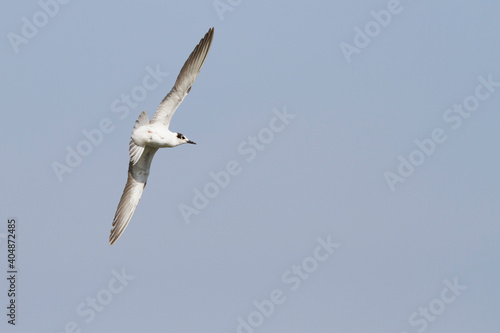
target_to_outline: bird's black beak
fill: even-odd
[[[192,144],[196,144],[196,143],[190,140],[188,140],[187,143]]]

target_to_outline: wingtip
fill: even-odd
[[[116,241],[116,238],[113,237],[113,233],[111,230],[111,233],[109,237],[109,241],[108,242],[111,247]]]
[[[206,38],[213,39],[214,31],[214,27],[212,27],[212,29],[211,27],[205,35],[203,39],[208,39]]]

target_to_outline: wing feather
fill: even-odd
[[[149,174],[150,166],[154,155],[158,149],[147,147],[139,160],[135,165],[131,161],[129,164],[128,177],[127,182],[116,211],[111,230],[109,240],[110,245],[112,245],[117,241],[128,225],[132,217],[139,202],[146,184]]]
[[[173,88],[171,90],[162,101],[150,123],[161,122],[168,128],[173,115],[178,107],[189,92],[199,73],[204,63],[210,48],[213,38],[214,28],[211,28],[200,41],[199,43],[192,52],[180,71]]]

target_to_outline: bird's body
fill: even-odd
[[[213,28],[211,28],[195,48],[182,68],[172,89],[162,101],[150,122],[146,111],[141,113],[133,129],[129,146],[129,152],[130,158],[127,183],[119,203],[114,219],[109,241],[111,245],[119,238],[129,223],[142,195],[149,175],[152,159],[159,148],[171,148],[186,143],[196,144],[192,141],[187,139],[183,134],[169,131],[169,127],[171,119],[177,108],[189,92],[202,67],[210,48],[213,37]]]
[[[155,123],[142,126],[134,130],[131,136],[131,138],[136,145],[143,146],[159,148],[169,148],[174,147],[178,145],[177,134],[172,132],[167,128],[163,125],[159,123]]]

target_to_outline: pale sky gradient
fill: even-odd
[[[55,6],[55,0],[8,2],[0,13],[1,90],[4,113],[0,131],[1,181],[0,268],[7,277],[6,218],[17,217],[17,326],[7,324],[7,279],[0,283],[1,332],[224,332],[411,333],[417,332],[496,333],[500,324],[500,177],[499,138],[500,106],[500,3],[496,1],[301,1],[216,1],[225,11],[218,14],[213,1],[73,1]],[[199,144],[160,150],[155,156],[146,190],[127,230],[112,248],[107,243],[113,217],[126,181],[130,132],[141,110],[147,109],[151,117],[194,47],[212,25],[215,29],[213,45],[197,81],[173,118],[171,127]],[[67,165],[68,149],[87,154]],[[59,180],[53,169],[55,161],[69,169]],[[179,206],[194,209],[187,224]],[[197,191],[208,193],[206,200],[195,198]],[[386,176],[396,180],[391,189]],[[94,134],[92,144],[84,133]]]

